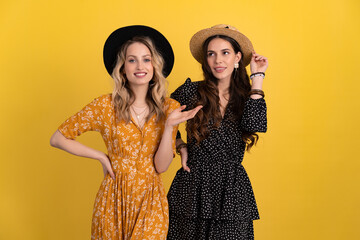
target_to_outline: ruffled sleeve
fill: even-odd
[[[250,98],[246,101],[245,105],[243,115],[241,122],[241,126],[242,130],[250,132],[266,132],[267,130],[267,109],[265,100],[262,98],[258,99],[254,99]]]
[[[187,107],[190,107],[195,103],[197,94],[198,86],[198,82],[192,82],[190,78],[187,78],[186,81],[173,92],[170,97],[174,99],[180,103],[180,105],[187,105]]]
[[[187,105],[186,110],[189,110],[189,108],[192,108],[192,105],[195,104],[198,90],[198,82],[192,82],[190,78],[187,78],[186,81],[173,92],[170,97],[174,99],[180,103],[180,105]],[[181,135],[180,131],[178,131],[176,137],[176,139],[180,139]]]
[[[170,113],[179,107],[180,107],[180,104],[176,101],[172,99],[168,98],[170,99],[167,99],[167,103],[168,107],[166,111],[166,119]],[[172,141],[173,155],[175,158],[176,148],[176,138],[178,130],[178,126],[174,127],[172,135]]]
[[[96,131],[101,132],[103,125],[103,115],[105,108],[109,106],[111,100],[110,99],[109,95],[105,95],[95,99],[81,110],[74,115],[68,118],[65,122],[60,125],[58,129],[66,138],[74,140],[78,136],[88,131]]]

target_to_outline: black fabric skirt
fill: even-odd
[[[240,221],[222,220],[218,221],[209,219],[191,219],[181,218],[174,216],[170,214],[170,225],[167,238],[169,240],[254,240],[253,222],[252,220],[246,221]]]

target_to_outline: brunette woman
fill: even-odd
[[[258,139],[256,132],[265,132],[267,128],[266,107],[262,85],[268,65],[267,59],[255,53],[252,44],[249,39],[235,28],[229,25],[217,25],[211,28],[204,29],[196,33],[190,41],[190,50],[195,59],[201,63],[204,76],[204,80],[199,82],[193,82],[189,79],[170,96],[190,109],[200,105],[204,106],[194,118],[187,122],[187,144],[183,143],[181,139],[177,139],[177,149],[182,155],[182,168],[177,173],[168,194],[170,215],[169,240],[178,240],[224,239],[228,240],[253,239],[253,220],[258,219],[259,215],[250,181],[242,163],[244,152],[254,146]],[[249,77],[245,68],[250,63],[251,76]]]

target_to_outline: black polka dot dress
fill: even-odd
[[[228,107],[219,128],[211,130],[208,138],[204,139],[199,145],[195,144],[194,138],[188,137],[188,165],[191,170],[189,174],[181,168],[176,174],[168,194],[170,217],[170,224],[167,240],[181,240],[224,239],[228,240],[253,239],[253,220],[259,219],[259,215],[251,184],[242,162],[246,145],[242,138],[242,131],[257,132],[265,132],[267,129],[266,104],[264,99],[250,99],[246,101],[242,119],[237,122],[230,121],[232,114]],[[192,82],[189,78],[170,96],[181,104],[193,108],[197,100],[199,82]]]

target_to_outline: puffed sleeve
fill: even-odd
[[[101,132],[103,125],[103,109],[107,102],[104,96],[92,100],[92,102],[87,105],[81,110],[74,115],[68,118],[65,122],[60,125],[58,129],[66,138],[74,140],[78,136],[85,132],[90,131],[96,131]]]
[[[266,132],[267,130],[267,109],[265,100],[262,98],[258,99],[254,99],[250,98],[246,101],[245,105],[243,115],[241,122],[241,127],[244,131],[253,132]]]
[[[192,82],[190,78],[187,78],[186,81],[173,92],[170,97],[174,99],[180,103],[180,105],[187,105],[187,107],[191,107],[194,103],[197,92],[198,86],[198,82]]]
[[[180,103],[180,105],[185,105],[187,106],[186,110],[189,110],[195,102],[198,88],[198,82],[192,82],[190,78],[187,78],[185,82],[174,91],[170,96],[170,97],[174,99]],[[176,139],[177,139],[181,138],[181,134],[179,130],[176,135]]]
[[[168,99],[168,106],[169,106],[166,112],[166,119],[170,113],[179,107],[180,107],[180,104],[176,101],[172,99]],[[172,135],[172,141],[173,155],[175,158],[176,148],[176,138],[178,130],[178,126],[174,127]]]

